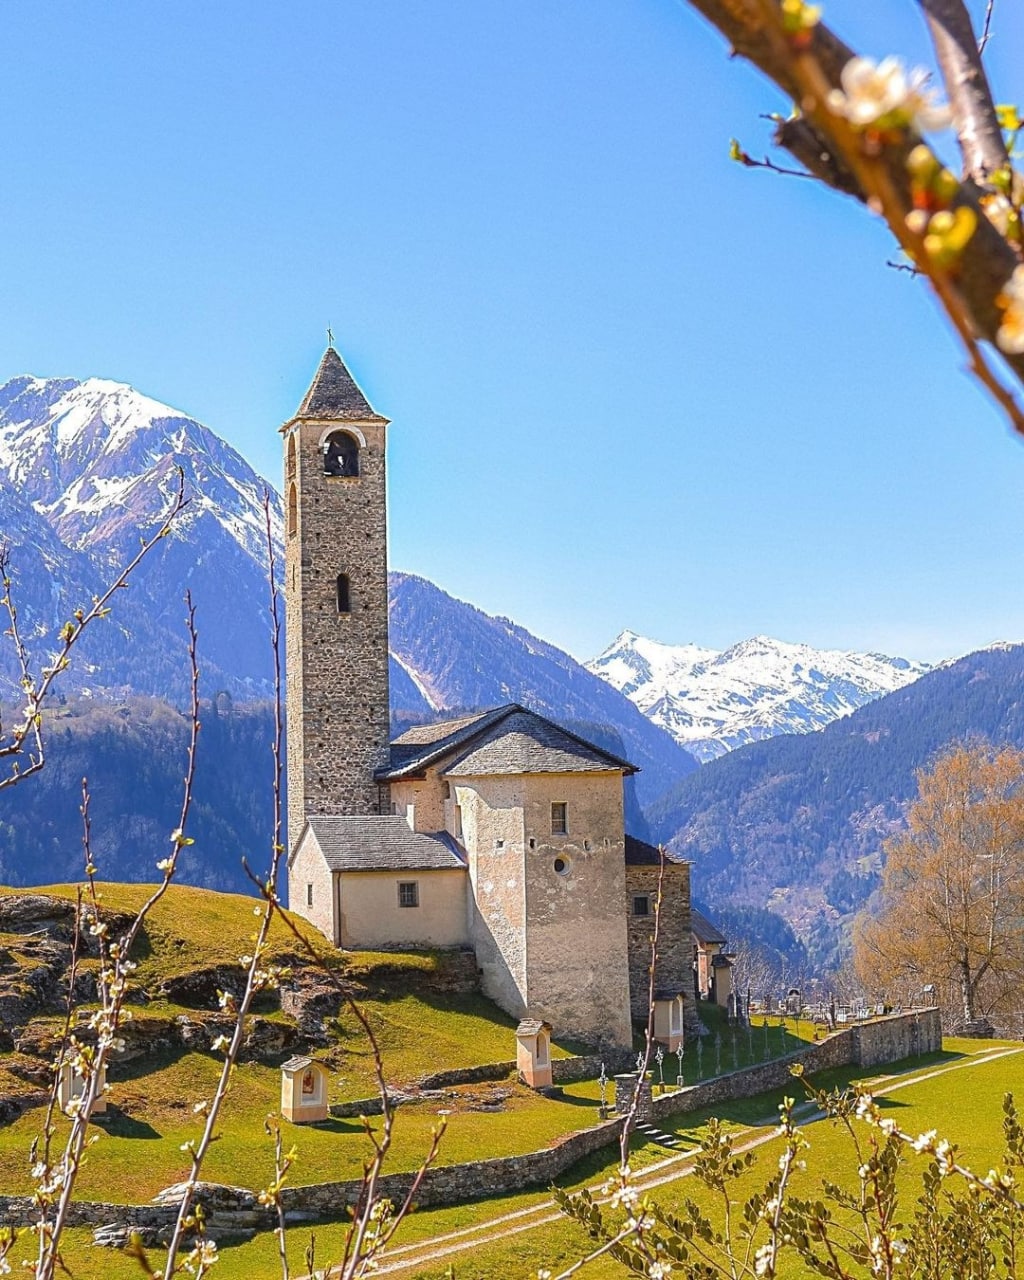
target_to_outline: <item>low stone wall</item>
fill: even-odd
[[[825,1040],[777,1060],[749,1067],[653,1098],[654,1120],[779,1088],[790,1082],[792,1064],[801,1063],[808,1074],[850,1065],[867,1067],[941,1050],[941,1023],[938,1010],[927,1008],[840,1029]],[[415,1200],[420,1207],[435,1207],[517,1192],[528,1188],[547,1185],[579,1160],[620,1140],[624,1118],[617,1117],[560,1139],[544,1150],[426,1170]],[[206,1184],[198,1199],[211,1205],[211,1233],[215,1238],[274,1224],[270,1213],[256,1204],[252,1191]],[[295,1222],[334,1217],[357,1200],[362,1190],[361,1179],[283,1189],[282,1198],[289,1220]],[[80,1202],[71,1205],[70,1225],[97,1226],[114,1222],[152,1231],[165,1227],[175,1216],[170,1205],[136,1206]],[[0,1221],[13,1225],[30,1225],[39,1214],[28,1197],[0,1197]],[[412,1186],[413,1174],[389,1174],[378,1179],[378,1193],[399,1202]],[[560,1059],[564,1064],[582,1060]]]
[[[936,1008],[893,1015],[867,1023],[852,1025],[834,1032],[824,1040],[781,1058],[735,1071],[653,1098],[653,1117],[659,1119],[674,1114],[702,1109],[721,1102],[752,1096],[782,1087],[791,1082],[791,1067],[799,1062],[808,1075],[845,1066],[869,1067],[941,1050],[942,1031],[940,1014]]]

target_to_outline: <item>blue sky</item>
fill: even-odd
[[[205,420],[276,482],[280,468],[276,428],[296,407],[324,348],[326,325],[377,409],[390,417],[391,561],[588,658],[626,626],[667,641],[723,646],[757,632],[828,646],[878,649],[935,659],[1024,633],[1024,448],[961,370],[962,357],[926,293],[886,265],[888,234],[857,206],[812,184],[744,170],[727,159],[733,134],[754,154],[766,150],[769,127],[757,114],[785,107],[775,90],[728,53],[717,33],[677,0],[335,0],[331,3],[10,3],[0,13],[5,58],[0,93],[4,180],[0,209],[0,381],[19,373],[122,379]],[[914,2],[837,0],[825,15],[862,52],[928,57]],[[1024,47],[1021,6],[1000,0],[988,59],[1001,101],[1024,97],[1012,54]]]

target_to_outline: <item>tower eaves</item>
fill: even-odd
[[[314,418],[318,419],[387,422],[385,418],[375,412],[335,349],[329,346],[322,359],[316,374],[303,400],[296,413],[294,418]]]

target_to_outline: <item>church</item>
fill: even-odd
[[[287,766],[289,907],[306,918],[339,947],[352,949],[467,948],[475,953],[482,992],[514,1017],[546,1020],[557,1034],[604,1046],[629,1046],[634,1021],[646,1022],[649,1003],[651,936],[660,868],[659,851],[624,830],[623,781],[636,767],[522,705],[512,704],[390,734],[386,510],[386,418],[374,411],[333,346],[329,347],[295,416],[284,425]],[[658,1023],[679,1036],[694,999],[688,862],[666,861],[655,987]]]

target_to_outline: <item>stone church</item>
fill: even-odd
[[[603,1045],[627,1046],[633,1020],[647,1021],[651,935],[660,861],[658,851],[624,831],[623,781],[636,767],[523,706],[513,704],[407,730],[392,741],[389,720],[385,438],[388,420],[375,412],[332,346],[294,417],[284,425],[288,820],[289,904],[341,948],[384,950],[419,947],[470,947],[476,955],[482,991],[513,1016],[544,1019],[562,1034]],[[689,864],[669,859],[665,869],[656,987],[659,1021],[678,1030],[693,996]]]

